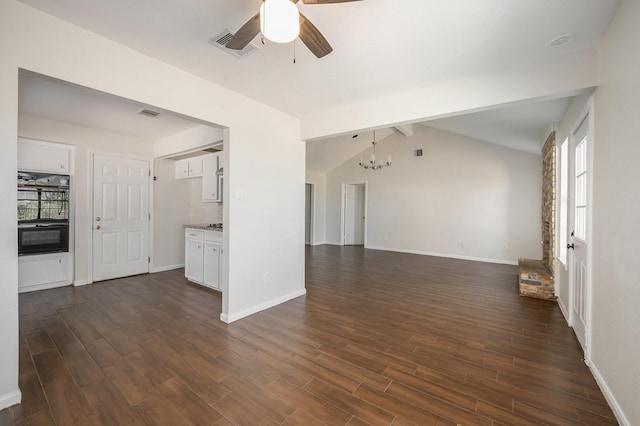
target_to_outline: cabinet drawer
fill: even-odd
[[[190,228],[186,228],[185,233],[186,238],[195,239],[199,239],[204,240],[205,236],[205,231],[203,230],[194,229]]]
[[[204,236],[205,241],[222,242],[223,240],[222,232],[216,231],[205,231],[205,238]]]

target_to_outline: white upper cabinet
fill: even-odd
[[[213,153],[202,156],[202,201],[205,202],[220,202],[219,177],[217,174],[220,164],[219,153]]]
[[[177,160],[175,166],[175,178],[178,179],[185,178],[198,177],[202,176],[203,165],[202,164],[202,156],[179,160]]]
[[[71,147],[67,147],[61,144],[52,143],[34,140],[18,138],[18,171],[31,171],[69,174],[71,169],[70,163],[71,153]]]

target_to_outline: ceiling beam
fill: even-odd
[[[408,137],[413,136],[414,132],[413,129],[413,125],[414,124],[411,123],[407,124],[393,126],[393,129],[401,133],[405,136]]]

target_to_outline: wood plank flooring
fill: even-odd
[[[0,425],[389,425],[603,425],[618,424],[582,358],[581,350],[555,303],[518,296],[517,267],[370,250],[354,247],[319,246],[307,248],[306,271],[307,295],[229,325],[220,322],[221,295],[185,281],[182,270],[125,278],[77,288],[69,287],[20,295],[20,386],[23,393],[23,404],[0,412]]]

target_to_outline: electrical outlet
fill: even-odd
[[[465,247],[465,243],[466,242],[462,241],[461,240],[460,247],[464,249]]]
[[[264,283],[266,283],[270,281],[270,274],[269,272],[265,272],[263,275],[263,279]]]

